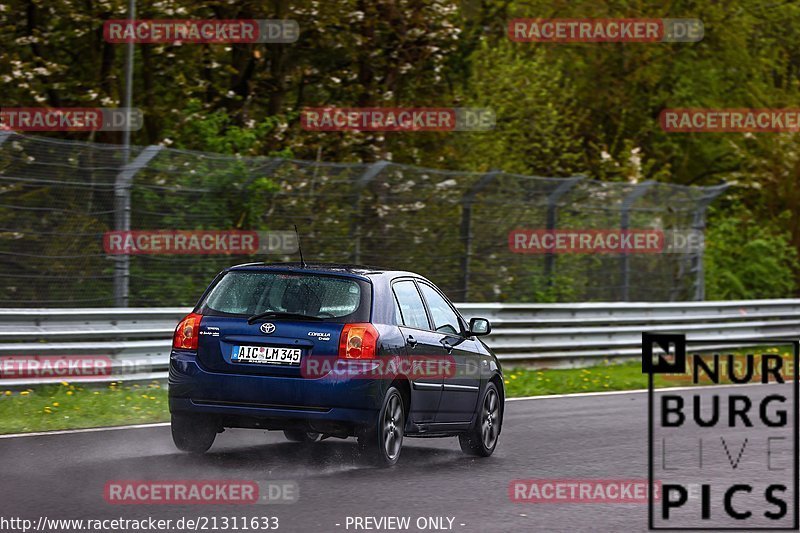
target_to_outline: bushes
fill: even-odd
[[[782,229],[787,226],[788,213],[784,213],[772,220],[756,219],[751,212],[741,206],[723,213],[713,213],[706,235],[705,275],[706,283],[706,300],[719,300],[793,297],[797,288],[796,271],[798,253],[791,243],[789,233]]]

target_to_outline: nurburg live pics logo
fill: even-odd
[[[760,531],[765,530],[797,530],[800,523],[798,491],[800,478],[798,467],[798,373],[786,370],[786,358],[757,346],[792,346],[794,367],[798,367],[799,341],[792,339],[737,339],[721,351],[719,340],[690,340],[696,353],[714,351],[711,357],[691,353],[687,362],[687,341],[684,334],[642,334],[642,372],[648,374],[648,481],[651,494],[656,479],[661,485],[661,499],[656,503],[651,496],[648,503],[648,526],[650,530]],[[685,374],[690,364],[693,387],[654,390],[654,375]],[[746,368],[745,372],[733,372],[736,363]],[[700,383],[712,383],[709,387],[696,386]]]

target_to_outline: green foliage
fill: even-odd
[[[790,296],[795,290],[792,249],[800,248],[800,159],[797,134],[672,134],[662,130],[657,117],[663,108],[793,107],[800,97],[800,4],[738,0],[687,2],[567,0],[396,0],[317,2],[142,0],[138,6],[139,18],[294,19],[300,24],[301,36],[295,44],[136,45],[133,105],[144,110],[145,127],[132,135],[135,145],[157,144],[238,156],[264,156],[336,162],[369,162],[380,159],[439,168],[562,176],[580,173],[606,181],[633,182],[652,180],[690,185],[713,185],[727,179],[740,183],[742,207],[718,212],[709,224],[708,297]],[[2,106],[114,107],[122,102],[125,47],[103,41],[102,21],[125,17],[127,1],[115,0],[77,3],[71,0],[0,0],[0,82],[4,88]],[[246,162],[221,170],[210,162],[185,175],[167,167],[137,180],[133,207],[168,213],[160,220],[141,218],[136,229],[195,229],[204,225],[227,229],[269,229],[275,218],[267,220],[264,205],[272,205],[282,177],[254,179]],[[47,272],[70,280],[111,266],[95,242],[77,262],[69,241],[49,238],[52,233],[105,232],[109,223],[82,214],[88,211],[110,211],[110,200],[100,205],[87,189],[68,194],[51,187],[23,189],[19,184],[2,185],[6,205],[57,205],[67,214],[59,222],[35,212],[0,211],[5,266],[15,272],[26,269],[25,258],[12,253],[22,237],[53,258]],[[705,38],[699,43],[554,44],[510,42],[505,27],[510,18],[532,16],[570,18],[697,17],[704,21]],[[485,107],[494,110],[497,128],[490,132],[315,132],[302,129],[299,119],[303,107]],[[544,285],[538,267],[497,268],[490,266],[514,290],[486,292],[480,298],[568,299],[593,281],[570,276],[572,259],[559,258],[557,269],[564,283]],[[337,221],[349,215],[348,205],[322,206],[293,189],[283,202],[309,221],[322,210]],[[433,230],[416,238],[433,239],[457,220],[457,206],[451,202],[444,217],[417,207],[407,213]],[[30,284],[11,279],[3,292],[5,300],[46,300],[47,294]],[[109,277],[79,281],[86,302],[108,294]],[[184,280],[168,291],[146,295],[144,305],[192,292],[192,283]],[[64,137],[119,143],[118,132],[57,134]],[[166,266],[145,262],[133,265],[135,276],[165,276]],[[433,273],[440,267],[428,257],[408,256],[408,264]],[[189,264],[199,278],[218,267],[205,260]],[[392,202],[376,201],[379,209],[365,220],[378,220]],[[387,239],[369,227],[364,242]],[[409,224],[396,212],[390,212],[400,231]],[[305,183],[306,190],[320,190],[317,176]],[[320,219],[315,229],[320,239],[327,224]],[[370,191],[379,199],[396,191]],[[185,191],[193,187],[206,191],[193,196]],[[426,209],[439,198],[424,200]],[[448,189],[463,190],[463,181]]]
[[[580,298],[577,296],[578,292],[575,286],[575,280],[569,277],[555,274],[549,280],[542,276],[534,276],[531,281],[534,289],[532,302],[551,303],[576,301]]]
[[[721,213],[714,217],[706,236],[705,268],[706,272],[706,299],[718,300],[792,297],[797,287],[795,274],[798,257],[797,250],[790,244],[788,232],[781,228],[790,214],[785,213],[777,217],[774,222],[756,218],[746,209],[740,207],[728,213]]]
[[[286,124],[286,120],[280,117],[265,117],[259,121],[251,120],[246,126],[238,125],[231,114],[226,110],[206,111],[199,100],[191,98],[183,113],[186,118],[181,121],[174,130],[165,132],[165,143],[175,147],[200,150],[223,154],[240,155],[261,155],[265,149],[264,142],[269,135]],[[266,154],[271,156],[292,157],[291,149],[287,147],[280,151]]]
[[[570,175],[581,168],[583,158],[579,130],[586,113],[577,108],[574,90],[564,78],[564,66],[558,61],[553,61],[540,49],[527,53],[519,50],[517,43],[501,42],[491,48],[487,42],[474,54],[470,106],[492,108],[497,118],[496,128],[490,132],[479,132],[463,135],[459,139],[466,164],[476,170],[486,171],[496,169],[514,173],[553,176]]]

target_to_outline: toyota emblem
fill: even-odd
[[[274,332],[276,328],[276,326],[272,323],[267,322],[262,324],[261,323],[260,329],[262,333],[266,334],[270,334]]]

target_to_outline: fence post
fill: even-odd
[[[384,170],[391,162],[384,160],[378,160],[368,166],[362,175],[356,179],[353,185],[354,189],[351,198],[351,203],[354,207],[355,213],[351,220],[350,235],[350,240],[354,243],[353,247],[352,260],[354,264],[359,264],[361,260],[361,204],[360,199],[362,190]]]
[[[467,301],[468,297],[468,290],[470,278],[470,260],[472,252],[472,237],[471,228],[472,206],[478,193],[485,189],[502,171],[493,170],[481,176],[481,177],[465,194],[462,199],[462,218],[460,228],[460,237],[464,247],[464,251],[461,261],[462,276],[461,287],[461,301]]]
[[[131,162],[125,165],[115,179],[114,192],[114,231],[130,231],[131,201],[131,187],[134,176],[139,170],[143,168],[162,150],[163,146],[148,146]],[[128,254],[114,255],[114,272],[113,276],[114,292],[114,302],[116,307],[127,307],[129,298],[130,260]]]
[[[690,264],[690,273],[694,274],[693,300],[702,302],[705,298],[704,258],[705,248],[705,215],[708,205],[729,187],[730,183],[724,183],[717,186],[709,187],[698,202],[693,215],[692,226],[692,230],[702,231],[704,236],[703,239],[703,247],[691,255]]]
[[[567,178],[563,178],[562,182],[547,196],[546,229],[549,231],[554,230],[557,222],[557,204],[558,200],[578,183],[587,177],[583,175],[575,175]],[[545,262],[544,269],[546,284],[552,286],[552,275],[555,263],[555,254],[548,251],[545,255]]]
[[[623,200],[621,208],[620,230],[625,231],[629,229],[630,221],[630,210],[633,204],[647,192],[650,188],[657,183],[654,181],[649,180],[636,185],[634,188]],[[629,301],[630,276],[629,253],[623,249],[621,257],[622,296],[622,301]]]

